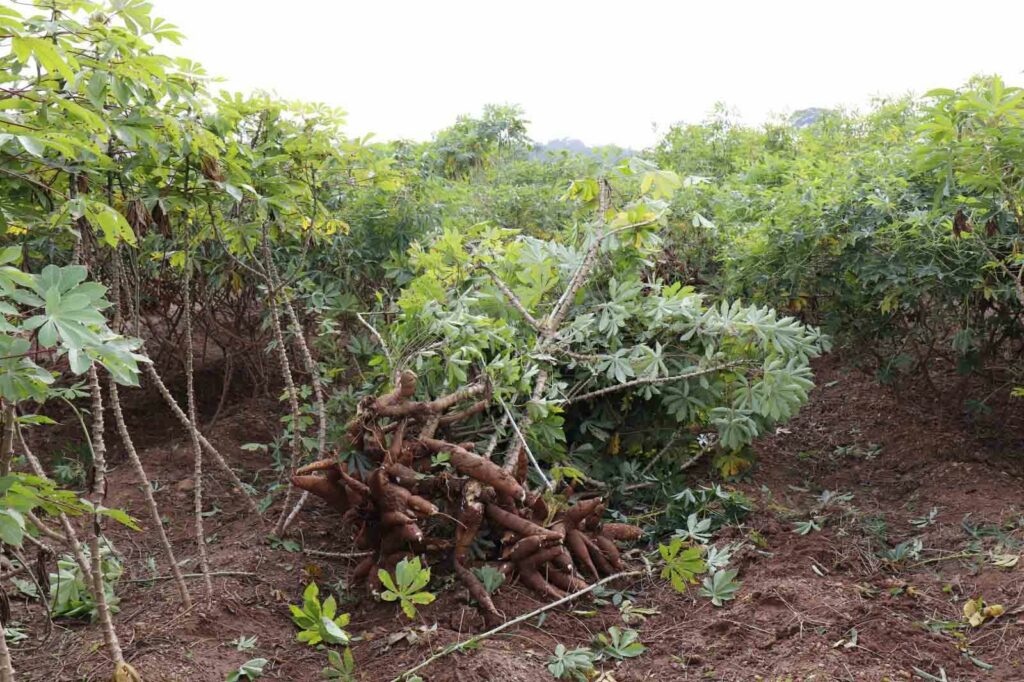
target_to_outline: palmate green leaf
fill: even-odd
[[[45,399],[48,386],[54,382],[54,376],[38,365],[26,355],[32,347],[29,339],[0,334],[0,397],[12,402],[31,400],[41,401]]]
[[[228,674],[225,682],[241,682],[242,679],[249,680],[255,680],[262,677],[265,667],[269,661],[264,658],[254,658],[244,663],[237,669]]]
[[[662,559],[665,563],[660,575],[664,579],[669,580],[675,590],[681,592],[685,592],[689,584],[695,584],[697,575],[704,572],[707,568],[700,547],[686,546],[680,538],[673,538],[669,545],[660,544],[658,549]]]
[[[724,602],[734,599],[736,593],[743,583],[735,580],[738,574],[737,568],[719,571],[710,576],[704,578],[699,594],[711,599],[712,604],[716,606],[722,606]]]
[[[289,608],[293,622],[301,631],[296,635],[297,640],[314,646],[322,642],[330,644],[347,644],[350,640],[349,634],[342,629],[349,623],[349,614],[342,614],[336,617],[337,603],[333,595],[329,595],[322,605],[319,599],[319,589],[316,583],[311,583],[304,589],[302,607],[291,604]]]
[[[400,562],[396,567],[396,577],[400,590],[405,593],[410,593],[417,592],[428,584],[430,579],[430,569],[422,567],[419,557],[414,557],[413,559]]]
[[[327,679],[336,680],[340,680],[344,682],[356,682],[355,671],[356,667],[354,657],[350,648],[346,647],[341,655],[334,649],[327,651],[328,659],[328,667],[323,669],[322,676]]]
[[[67,62],[57,51],[53,43],[46,39],[23,36],[13,36],[12,41],[12,50],[19,62],[28,63],[29,57],[34,56],[45,70],[50,73],[56,73],[66,80],[70,81],[74,79],[74,72]]]
[[[471,569],[474,575],[480,580],[488,594],[494,594],[501,586],[505,580],[505,575],[499,570],[491,566],[487,565]]]
[[[20,547],[23,541],[25,530],[25,522],[24,518],[20,512],[14,509],[0,509],[0,541],[16,547]]]
[[[632,629],[622,629],[616,626],[612,626],[608,630],[607,634],[601,633],[597,635],[597,640],[601,648],[601,654],[606,657],[618,660],[623,660],[639,656],[645,652],[646,648],[639,640],[639,633]]]
[[[23,513],[30,511],[41,510],[48,515],[56,515],[62,512],[72,516],[82,515],[93,508],[87,501],[79,499],[72,491],[58,489],[53,481],[21,473],[17,473],[0,478],[0,508],[13,510]]]
[[[552,676],[560,680],[571,680],[575,682],[587,682],[594,668],[595,654],[590,649],[580,648],[569,650],[560,642],[556,647],[553,655],[549,658],[548,669]]]
[[[385,570],[381,569],[378,574],[383,585],[387,589],[380,593],[380,599],[390,602],[398,601],[402,610],[410,620],[415,618],[417,612],[415,606],[430,604],[435,600],[435,595],[428,592],[421,591],[430,581],[430,567],[423,567],[418,556],[411,559],[405,558],[396,565],[394,580]]]
[[[14,288],[14,278],[0,285],[6,293],[20,303],[43,310],[22,322],[23,330],[36,332],[36,340],[41,346],[67,353],[70,367],[77,375],[83,373],[97,361],[108,369],[118,383],[137,386],[140,362],[149,361],[137,351],[141,345],[141,341],[118,336],[111,332],[101,311],[110,305],[105,298],[106,288],[98,283],[84,281],[87,274],[85,267],[48,265],[40,274],[27,278],[32,291]],[[40,382],[47,383],[48,378],[32,363],[20,361],[18,368],[9,363],[4,367],[11,375],[4,390],[28,392],[32,398],[40,398]],[[13,347],[4,357],[24,352]],[[16,284],[26,284],[19,277]]]

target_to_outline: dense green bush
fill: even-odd
[[[483,372],[491,379],[496,394],[529,429],[529,439],[540,460],[565,475],[621,478],[620,465],[652,456],[668,443],[676,446],[663,463],[671,468],[704,433],[716,436],[723,455],[735,454],[772,423],[789,418],[807,397],[811,382],[808,361],[828,346],[819,332],[761,306],[710,300],[692,287],[658,277],[655,259],[661,250],[668,200],[679,186],[678,177],[637,160],[623,164],[611,178],[604,210],[598,205],[603,181],[585,178],[574,183],[565,197],[591,213],[590,221],[557,231],[547,240],[488,222],[444,231],[426,245],[413,245],[409,261],[416,275],[397,298],[394,323],[382,330],[390,352],[372,360],[384,382],[399,368],[411,367],[419,374],[426,395],[439,395],[457,389]],[[539,394],[533,389],[541,372],[546,377]],[[589,272],[577,287],[571,284],[582,271]],[[723,467],[735,472],[739,467],[734,460]]]
[[[964,374],[976,373],[1005,378],[1020,354],[1022,301],[1018,284],[1021,216],[1022,94],[993,78],[974,80],[958,91],[935,91],[922,98],[881,102],[869,113],[823,112],[819,120],[801,128],[773,125],[756,131],[714,120],[707,125],[676,127],[651,152],[660,163],[686,172],[703,173],[675,205],[683,236],[675,240],[712,266],[703,268],[721,291],[780,306],[824,327],[861,356],[871,360],[883,380],[952,367]]]

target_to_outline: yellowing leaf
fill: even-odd
[[[997,618],[1005,613],[1005,606],[998,604],[995,604],[987,606],[983,609],[982,615],[985,617]]]
[[[994,554],[990,557],[992,562],[995,566],[1003,568],[1014,568],[1018,563],[1020,558],[1020,554]]]

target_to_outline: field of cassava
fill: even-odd
[[[674,125],[650,148],[553,151],[532,141],[524,111],[506,104],[461,117],[427,141],[379,141],[347,135],[342,111],[265,94],[224,93],[200,65],[167,51],[182,35],[141,0],[37,0],[0,6],[0,682],[494,681],[966,682],[1024,680],[1024,92],[991,75],[918,96],[876,101],[868,111],[813,110],[758,126],[743,126],[719,107],[703,123]]]

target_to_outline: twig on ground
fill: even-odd
[[[390,682],[402,682],[415,672],[424,668],[437,660],[457,651],[461,651],[467,647],[472,646],[509,628],[566,603],[570,602],[592,591],[602,585],[618,579],[643,574],[642,570],[633,570],[620,572],[597,581],[585,588],[504,623],[497,627],[468,639],[450,645],[413,667],[405,671]]]

